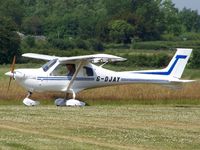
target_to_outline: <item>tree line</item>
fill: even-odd
[[[132,39],[137,38],[144,40],[157,40],[161,39],[161,36],[165,34],[169,34],[177,36],[185,32],[200,32],[200,16],[197,11],[185,8],[180,11],[177,9],[171,0],[97,0],[23,0],[0,0],[1,5],[0,8],[0,15],[9,18],[16,24],[18,31],[26,34],[39,35],[45,35],[50,38],[65,39],[77,38],[86,39],[96,38],[104,42],[130,43]]]
[[[103,43],[121,43],[125,44],[137,41],[162,40],[170,40],[187,33],[200,33],[200,16],[197,11],[185,8],[179,11],[171,0],[55,0],[0,0],[0,43],[1,55],[6,56],[8,49],[11,49],[9,43],[15,42],[12,48],[13,54],[19,54],[20,41],[18,37],[13,31],[18,31],[26,35],[43,35],[47,37],[47,48],[51,47],[61,49],[72,49],[74,48],[103,50]],[[27,42],[29,46],[34,46],[34,42],[30,37]],[[1,63],[6,61],[9,57],[1,60]]]

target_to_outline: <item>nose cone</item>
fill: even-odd
[[[4,74],[10,77],[13,77],[13,73],[11,72],[7,72]]]
[[[11,70],[10,72],[7,72],[4,74],[15,79],[18,78],[24,78],[25,76],[25,74],[24,73],[19,71],[20,70],[15,70],[12,74]]]

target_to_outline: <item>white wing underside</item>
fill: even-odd
[[[124,61],[127,59],[120,57],[116,56],[107,54],[102,54],[86,55],[81,56],[65,57],[61,57],[45,55],[41,54],[30,53],[26,53],[21,56],[25,57],[39,59],[45,60],[49,60],[58,59],[61,63],[76,61],[88,61],[93,63],[104,62],[113,62],[120,61]]]

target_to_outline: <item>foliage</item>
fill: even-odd
[[[186,32],[182,34],[181,37],[182,40],[191,40],[189,41],[193,40],[197,40],[196,41],[200,40],[200,34],[198,33],[194,33],[196,32],[192,33],[194,32]]]
[[[10,61],[12,60],[14,55],[17,56],[21,55],[20,54],[20,39],[16,31],[15,23],[8,19],[4,17],[0,17],[0,64],[8,63],[12,63]]]
[[[179,47],[183,48],[187,48],[200,49],[200,41],[198,40],[192,40],[194,41],[187,40],[189,41],[185,40],[187,41],[156,41],[136,42],[132,44],[132,48],[134,49],[138,49],[155,50],[170,50],[175,49]]]
[[[184,26],[185,27],[187,32],[200,32],[200,16],[197,11],[185,8],[181,11],[180,10],[179,17],[181,22]]]
[[[136,35],[140,38],[144,40],[152,40],[159,39],[161,34],[164,32],[163,23],[163,13],[162,15],[160,4],[161,6],[161,1],[159,0],[147,0],[149,1],[143,0],[132,0],[132,12],[134,15],[132,16],[136,16],[132,19],[133,24],[136,26]]]
[[[72,40],[68,39],[50,39],[49,41],[55,49],[56,48],[63,50],[67,49],[71,49],[69,48],[73,49],[74,48],[74,44]]]
[[[24,33],[28,34],[37,35],[42,35],[44,33],[43,28],[42,19],[36,16],[31,16],[33,17],[27,17],[27,18],[23,20],[22,28],[24,32]]]
[[[143,40],[158,40],[163,33],[168,34],[179,35],[186,31],[189,32],[200,32],[200,17],[196,11],[185,8],[181,11],[177,9],[171,0],[147,0],[149,1],[141,0],[101,0],[85,1],[81,0],[61,1],[63,0],[53,1],[52,0],[44,1],[40,0],[34,1],[19,0],[21,1],[10,0],[4,1],[0,0],[1,4],[0,9],[0,14],[13,20],[17,24],[20,31],[27,34],[41,35],[44,34],[50,38],[61,39],[71,38],[78,39],[89,39],[94,38],[100,40],[103,42],[114,42],[129,43],[131,42],[131,38],[138,37]]]
[[[180,35],[183,32],[184,28],[181,23],[180,19],[179,18],[179,13],[177,8],[175,8],[175,4],[170,0],[166,0],[162,2],[161,9],[163,13],[164,17],[163,18],[165,30],[165,33],[172,34],[176,36]]]
[[[91,49],[97,51],[103,51],[104,50],[104,46],[101,41],[93,39],[91,39],[89,40],[91,47]]]
[[[27,37],[26,37],[25,41],[30,48],[34,47],[35,45],[35,41],[34,37],[29,36]]]
[[[121,57],[127,58],[127,61],[125,62],[119,62],[113,65],[118,67],[123,66],[127,66],[127,67],[129,66],[138,68],[139,67],[151,67],[162,68],[167,66],[170,60],[170,56],[166,54],[162,53],[154,54],[146,54],[144,53],[140,54],[135,53],[131,54],[122,54]]]
[[[108,27],[110,31],[109,32],[109,36],[112,42],[113,41],[114,41],[118,43],[131,43],[131,38],[133,38],[134,34],[134,27],[127,23],[126,21],[122,20],[115,20],[110,22]]]
[[[199,60],[200,56],[200,50],[194,50],[193,53],[190,65],[191,65],[192,68],[200,68],[200,58]]]
[[[23,5],[21,5],[19,1],[13,0],[5,0],[7,1],[0,0],[1,5],[0,6],[0,14],[1,14],[0,16],[3,16],[10,19],[19,27],[20,27],[24,18],[25,14],[24,15],[25,7],[24,9]]]
[[[180,38],[171,33],[166,33],[161,35],[161,40],[166,41],[180,41]],[[183,40],[182,38],[181,40]]]
[[[78,49],[82,49],[86,50],[89,49],[89,42],[80,38],[79,38],[75,40],[76,46]]]
[[[52,49],[56,50],[69,51],[79,49],[88,51],[93,50],[98,51],[102,51],[106,48],[121,48],[125,49],[129,48],[138,49],[152,49],[156,50],[165,49],[173,49],[177,47],[188,47],[196,49],[200,48],[199,42],[200,32],[200,16],[197,11],[185,8],[181,10],[177,9],[172,1],[173,0],[92,0],[70,0],[59,0],[55,1],[51,0],[17,0],[19,1],[13,0],[0,0],[0,17],[11,21],[11,24],[15,24],[15,31],[19,31],[27,36],[33,36],[42,35],[46,36],[47,41],[34,41],[28,38],[22,42],[21,47],[22,50],[29,48],[36,50],[33,52],[45,52],[45,50],[51,51]],[[5,32],[9,33],[14,31],[8,27],[0,33],[0,37],[6,37]],[[15,41],[17,45],[17,34],[13,36],[7,36],[8,40]],[[7,63],[9,58],[4,55],[1,58],[2,62]],[[2,43],[1,47],[9,47],[7,41]],[[167,42],[153,42],[152,41],[163,40]],[[14,47],[19,50],[19,45],[13,46]],[[143,42],[150,40],[151,42]]]

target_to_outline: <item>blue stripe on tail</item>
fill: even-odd
[[[142,73],[138,72],[140,74],[145,74],[158,75],[170,75],[177,63],[179,59],[186,59],[187,57],[187,55],[178,55],[177,54],[176,59],[168,71],[164,72],[140,72]]]

